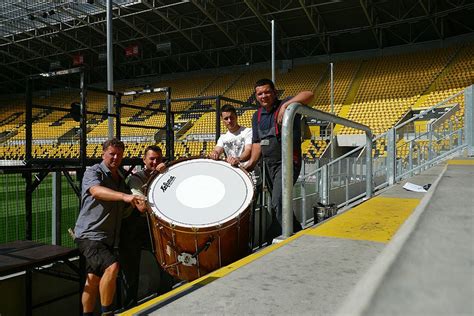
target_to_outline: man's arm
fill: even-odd
[[[217,146],[216,146],[213,151],[209,154],[209,158],[216,160],[218,160],[220,156],[223,152],[224,151],[223,147]]]
[[[251,149],[250,158],[245,166],[245,169],[248,171],[253,171],[260,158],[261,152],[261,147],[260,143],[254,143],[251,145]]]
[[[314,96],[313,92],[309,91],[301,91],[295,96],[289,100],[282,104],[279,111],[277,120],[278,124],[282,123],[283,116],[286,109],[291,103],[295,103],[295,102],[307,105],[308,104],[313,100]]]
[[[253,171],[260,158],[261,153],[260,136],[259,138],[258,127],[258,113],[257,111],[253,114],[252,119],[252,134],[251,143],[252,141],[251,148],[250,158],[248,161],[245,166],[246,171]]]
[[[240,162],[244,162],[250,159],[251,155],[252,144],[250,143],[245,145],[244,150],[240,156],[239,159]]]
[[[253,130],[246,127],[245,132],[244,138],[245,142],[244,150],[242,153],[239,158],[239,161],[242,162],[248,161],[251,157],[252,146]]]
[[[247,144],[249,145],[245,145],[244,150],[242,153],[239,157],[228,157],[226,161],[233,166],[238,166],[240,162],[244,162],[250,159],[252,146],[251,144]]]
[[[136,207],[138,203],[145,201],[145,197],[136,195],[128,194],[121,192],[116,191],[100,185],[96,185],[89,188],[90,194],[96,199],[106,201],[122,201],[126,203],[130,203],[134,207]]]

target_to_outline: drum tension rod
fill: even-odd
[[[210,236],[207,242],[199,249],[193,254],[192,255],[183,251],[176,251],[177,250],[175,247],[171,247],[180,255],[177,256],[177,262],[174,263],[166,266],[163,268],[168,269],[178,265],[182,264],[186,266],[191,266],[196,265],[197,262],[196,259],[201,252],[207,250],[215,239],[215,237],[214,236]]]
[[[215,237],[213,236],[211,236],[207,242],[199,249],[192,255],[192,258],[196,258],[202,251],[206,251],[210,246],[213,241],[215,240]]]

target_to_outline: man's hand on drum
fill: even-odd
[[[209,154],[209,158],[213,159],[214,160],[218,160],[220,156],[220,153],[215,150],[214,150]]]
[[[238,167],[240,163],[240,159],[237,157],[228,157],[226,160],[228,163],[235,167]]]
[[[143,207],[145,204],[146,199],[144,196],[128,194],[123,194],[123,201],[130,204],[134,207],[140,210],[140,207]]]
[[[137,200],[136,205],[135,207],[142,213],[143,213],[147,210],[146,203],[146,199],[144,200]]]
[[[161,163],[159,164],[158,164],[155,170],[160,173],[164,172],[165,168],[166,170],[166,165],[165,163]]]

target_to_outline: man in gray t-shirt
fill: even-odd
[[[112,304],[115,293],[116,278],[119,270],[119,265],[113,249],[118,243],[121,220],[124,209],[130,204],[134,207],[144,202],[144,198],[130,193],[120,169],[120,165],[122,160],[125,146],[122,142],[116,139],[110,139],[103,144],[102,162],[87,169],[84,175],[82,183],[81,210],[76,223],[75,230],[76,242],[81,253],[86,259],[87,276],[82,297],[83,311],[84,315],[93,315],[96,299],[99,294],[103,314],[112,314]]]

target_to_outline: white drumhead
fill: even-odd
[[[154,214],[167,222],[184,227],[209,227],[224,223],[236,217],[248,207],[253,198],[253,185],[249,176],[239,168],[233,167],[226,162],[207,159],[191,159],[170,166],[166,172],[155,177],[148,189],[148,201]]]

